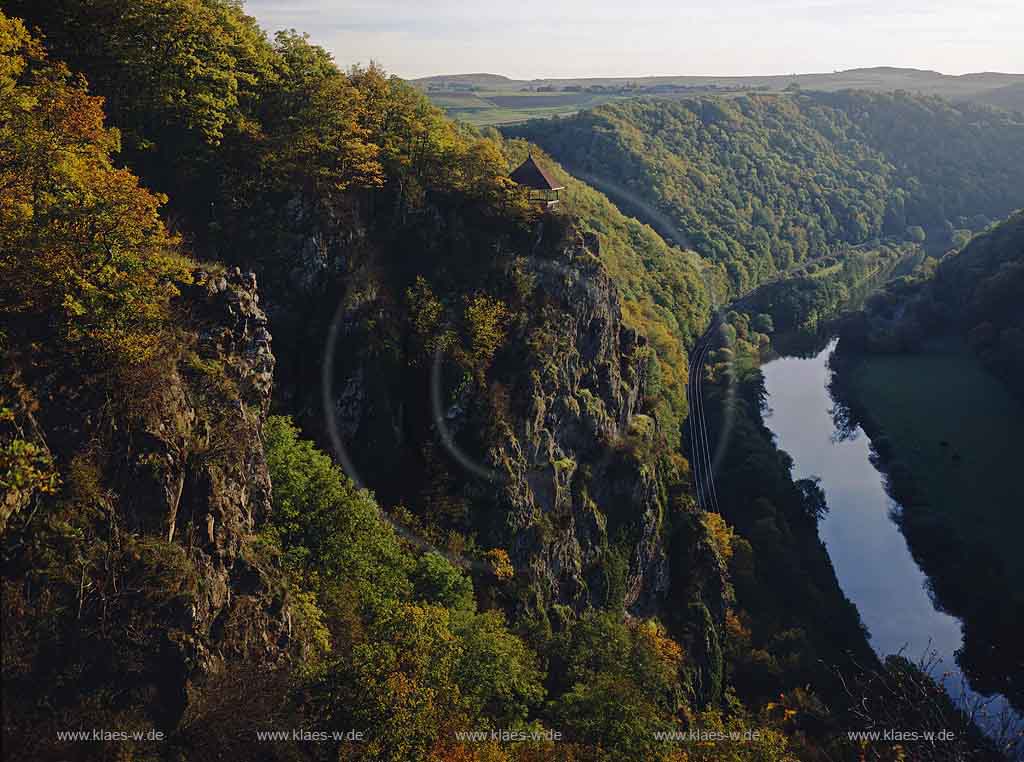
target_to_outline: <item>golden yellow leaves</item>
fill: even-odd
[[[487,563],[495,577],[500,581],[505,581],[513,578],[515,574],[515,570],[511,562],[507,551],[502,548],[495,548],[484,553],[484,559]]]
[[[708,536],[718,555],[727,563],[732,558],[733,552],[732,544],[734,537],[734,531],[719,513],[706,512],[701,515],[701,519],[707,531]]]
[[[119,147],[119,133],[104,126],[102,99],[88,95],[81,81],[74,80],[64,66],[47,63],[18,25],[0,17],[0,47],[7,55],[0,63],[0,74],[22,73],[18,80],[4,80],[16,96],[0,127],[0,303],[15,314],[59,319],[60,340],[98,353],[101,366],[133,365],[148,360],[168,319],[168,301],[178,293],[174,282],[188,282],[192,264],[177,251],[178,240],[166,232],[157,211],[164,198],[140,188],[136,176],[111,164],[111,153]]]

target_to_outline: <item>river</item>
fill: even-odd
[[[778,443],[794,460],[794,478],[820,477],[830,510],[818,527],[831,558],[842,590],[855,603],[870,633],[872,646],[881,656],[901,652],[914,662],[930,653],[942,660],[935,673],[949,673],[944,682],[951,695],[959,701],[975,699],[973,692],[962,693],[962,679],[954,656],[962,641],[959,620],[935,608],[928,591],[926,576],[913,559],[905,539],[890,514],[896,506],[884,489],[882,476],[872,463],[869,439],[859,428],[852,438],[838,440],[831,412],[833,405],[828,388],[828,360],[836,341],[831,339],[821,350],[802,357],[782,356],[765,363],[762,368],[769,397],[765,421]],[[988,711],[999,713],[1007,704],[1002,697],[995,697]]]

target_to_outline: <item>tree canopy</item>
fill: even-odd
[[[1024,124],[1006,112],[909,95],[848,92],[633,100],[603,105],[567,118],[533,122],[507,131],[540,144],[571,171],[590,178],[624,207],[671,237],[682,237],[700,253],[724,268],[735,292],[743,292],[797,265],[890,235],[903,239],[908,228],[930,229],[976,227],[1009,213],[1020,201],[1014,197],[1024,178],[1024,161],[1018,148],[1024,138]],[[937,154],[928,146],[943,145]]]

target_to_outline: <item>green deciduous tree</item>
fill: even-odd
[[[300,438],[298,430],[286,417],[271,417],[265,427],[267,460],[273,485],[274,512],[265,531],[267,538],[282,548],[287,563],[316,587],[342,584],[353,590],[361,606],[377,607],[406,595],[409,590],[408,574],[410,566],[409,556],[401,547],[393,529],[385,520],[369,492],[357,489],[336,464],[310,442]]]

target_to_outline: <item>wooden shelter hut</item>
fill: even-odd
[[[552,207],[559,202],[559,192],[564,188],[529,155],[527,159],[511,173],[510,177],[514,182],[528,190],[530,202],[539,204],[546,208]]]

